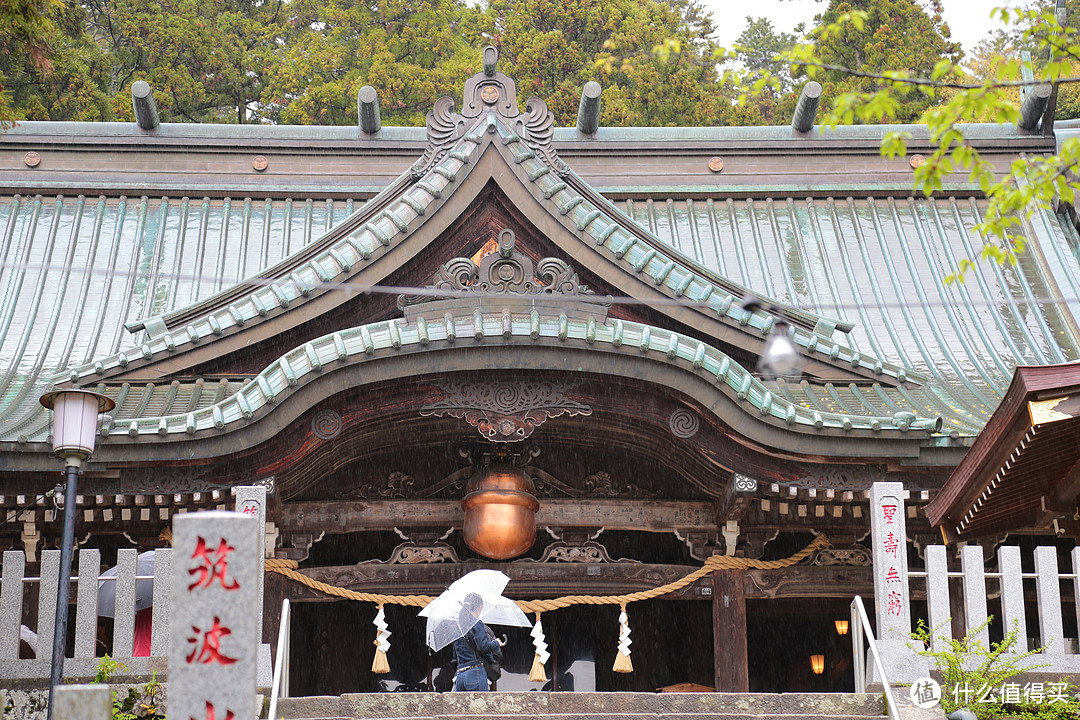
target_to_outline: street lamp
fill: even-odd
[[[104,395],[84,390],[71,389],[50,392],[40,397],[40,404],[53,411],[53,453],[64,461],[66,480],[63,527],[60,550],[60,565],[56,604],[48,711],[49,720],[53,719],[54,693],[62,678],[66,646],[68,608],[74,534],[75,507],[78,475],[81,464],[93,454],[98,426],[98,414],[115,408],[115,402]]]

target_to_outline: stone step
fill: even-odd
[[[882,715],[785,714],[781,715],[771,714],[698,714],[694,715],[663,715],[664,720],[766,720],[839,720],[881,720]],[[649,720],[662,716],[654,714],[585,714],[550,716],[515,716],[527,720],[623,720]],[[491,716],[434,715],[411,718],[397,718],[384,720],[462,720],[462,718],[491,720]],[[305,719],[308,720],[357,720],[354,718],[322,717]],[[279,712],[278,719],[291,720],[289,716]]]
[[[663,715],[666,720],[742,720],[759,717],[780,718],[832,718],[836,720],[877,717],[885,714],[881,694],[811,693],[596,693],[496,692],[492,693],[373,693],[281,699],[275,720],[350,720],[364,718],[387,720],[410,720],[414,718],[453,720],[489,720],[493,716],[510,716],[522,720],[631,720]]]

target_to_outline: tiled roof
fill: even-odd
[[[849,334],[825,325],[795,329],[795,340],[807,351],[891,378],[888,384],[761,385],[720,350],[664,330],[624,322],[595,327],[546,316],[512,318],[510,336],[541,336],[615,347],[628,343],[682,362],[727,384],[759,414],[810,427],[878,431],[912,426],[912,417],[945,419],[943,433],[976,434],[996,405],[1015,365],[1076,360],[1080,343],[1075,321],[1080,274],[1075,233],[1055,215],[1043,212],[1028,224],[1029,249],[1016,267],[979,264],[965,284],[943,283],[961,257],[975,257],[979,242],[972,229],[984,205],[978,200],[917,201],[905,198],[746,201],[669,198],[622,202],[618,210],[573,175],[562,179],[503,123],[489,115],[415,182],[399,182],[351,216],[350,202],[84,199],[12,197],[0,202],[0,372],[0,441],[43,440],[49,425],[35,398],[51,383],[66,380],[93,387],[111,370],[206,340],[244,323],[305,300],[375,259],[422,223],[424,214],[444,198],[477,158],[490,130],[498,136],[494,144],[553,215],[584,239],[610,251],[625,269],[717,316],[768,333],[775,319],[767,313],[745,313],[734,295],[739,285],[817,315],[852,321]],[[350,362],[381,347],[420,348],[471,319],[378,323],[337,333],[288,352],[250,382],[111,388],[123,401],[105,433],[187,435],[245,420],[327,362]],[[228,303],[214,301],[215,293],[258,273],[267,281],[234,290]],[[475,334],[504,333],[482,319]],[[123,329],[124,322],[146,327],[133,336]],[[334,222],[338,227],[321,241],[313,242]],[[189,318],[179,327],[169,316]]]
[[[1070,222],[1043,210],[1023,227],[1029,247],[1015,266],[978,262],[963,283],[945,283],[962,258],[977,258],[982,242],[975,230],[987,202],[970,198],[933,200],[889,197],[856,200],[851,198],[821,200],[786,198],[758,201],[657,199],[621,203],[626,213],[683,252],[723,276],[783,302],[852,322],[847,342],[858,351],[890,359],[928,378],[924,411],[945,416],[945,429],[977,434],[999,402],[1017,365],[1060,363],[1080,359],[1076,318],[1080,316],[1080,242]],[[885,393],[895,399],[902,388]]]
[[[16,197],[0,198],[0,397],[0,441],[42,437],[48,419],[35,407],[37,397],[68,368],[132,347],[138,336],[127,332],[123,323],[139,321],[195,303],[284,258],[320,235],[355,209],[352,202],[307,199],[279,201],[144,198]]]

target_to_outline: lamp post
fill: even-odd
[[[78,475],[81,464],[93,454],[98,424],[98,414],[115,408],[115,402],[104,395],[84,390],[71,389],[50,392],[40,397],[40,403],[53,411],[53,453],[64,461],[66,481],[64,507],[64,518],[60,550],[60,566],[57,593],[48,710],[48,719],[53,720],[54,691],[61,681],[66,650],[67,623],[74,534],[75,509]]]

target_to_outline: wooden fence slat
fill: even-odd
[[[978,645],[989,650],[989,631],[987,625],[987,609],[986,586],[983,547],[977,544],[969,544],[961,549],[961,563],[964,576],[964,595],[966,622],[966,635]]]
[[[1013,651],[1022,653],[1027,650],[1027,631],[1020,547],[1016,546],[1001,546],[997,552],[999,570],[1001,574],[1000,583],[1003,629],[1006,634],[1011,631],[1017,631],[1018,643]]]
[[[1046,655],[1060,655],[1064,654],[1063,631],[1060,596],[1060,583],[1058,573],[1057,551],[1055,547],[1040,546],[1035,549],[1035,566],[1040,629],[1040,641]]]
[[[23,551],[4,551],[2,568],[3,576],[0,582],[0,659],[17,659],[19,652],[19,635],[22,611],[23,593],[23,581],[25,566],[25,557]]]
[[[45,659],[51,663],[55,625],[55,616],[59,582],[60,560],[60,550],[50,550],[42,551],[41,557],[40,574],[41,578],[39,591],[37,641],[36,656],[38,660]]]
[[[151,655],[156,656],[168,656],[170,641],[171,587],[171,576],[172,548],[163,548],[155,551],[155,568],[153,586],[153,609],[152,646]]]
[[[96,648],[98,577],[101,571],[100,553],[98,549],[80,548],[79,553],[77,598],[74,657],[94,657]]]
[[[947,547],[942,545],[929,545],[925,551],[928,616],[928,620],[932,637],[932,644],[935,651],[944,650],[952,637],[950,621],[950,602],[949,579],[947,575]]]
[[[129,658],[133,656],[133,645],[134,641],[137,557],[138,553],[136,549],[125,548],[119,550],[117,555],[116,578],[113,582],[115,586],[113,653],[116,658]]]

